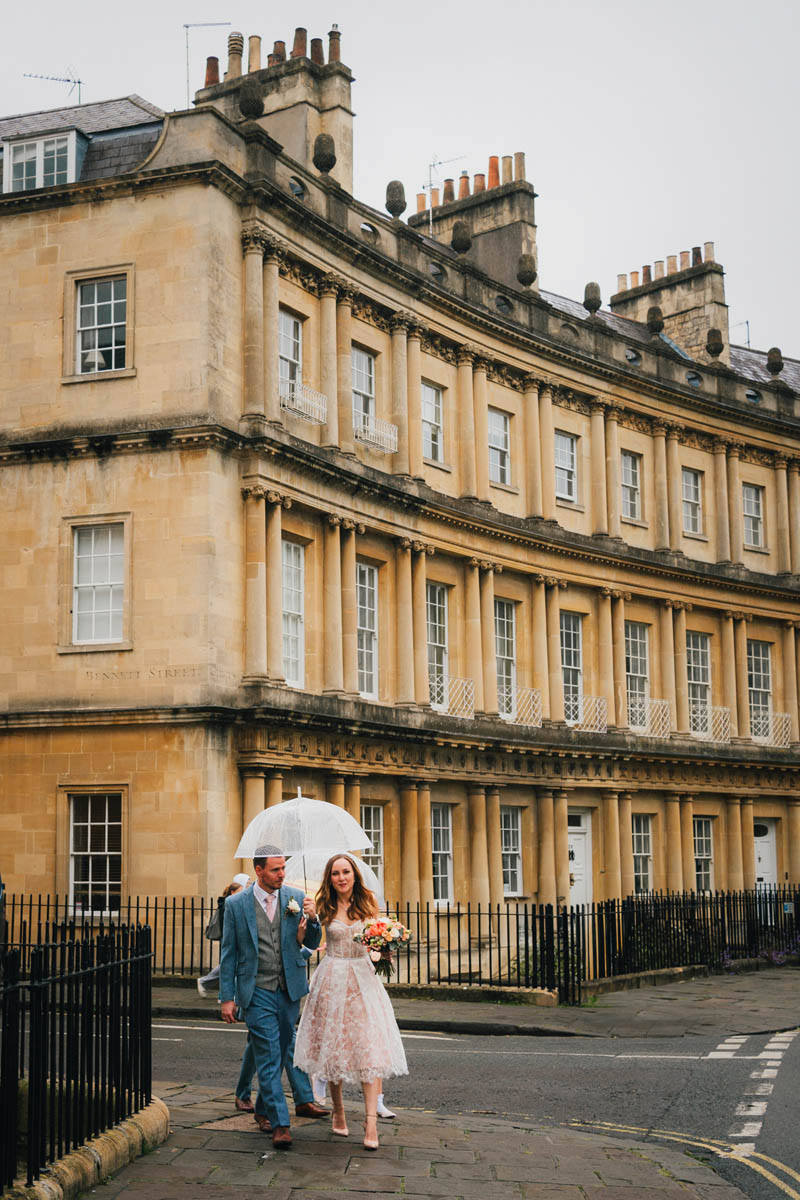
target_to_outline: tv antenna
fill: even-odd
[[[189,30],[194,28],[209,27],[229,27],[232,22],[196,22],[194,23],[184,23],[186,52],[186,104],[187,110],[190,106],[190,76],[189,53]]]
[[[745,327],[746,331],[746,347],[750,348],[751,344],[750,337],[750,321],[747,319],[732,326],[732,329],[735,329]]]
[[[464,155],[455,156],[447,160],[438,160],[434,151],[434,156],[428,167],[428,180],[423,186],[423,190],[428,192],[429,204],[429,235],[433,237],[433,206],[432,202],[433,182],[433,175],[435,170],[438,178],[438,168],[451,162],[463,160],[466,156]]]
[[[70,73],[65,77],[58,77],[40,74],[28,73],[24,73],[23,77],[70,84],[70,89],[68,95],[72,95],[73,90],[77,87],[78,91],[77,99],[77,103],[81,104],[81,86],[84,81],[76,77],[74,72],[70,66],[66,70]]]

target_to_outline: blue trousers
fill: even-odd
[[[294,1066],[293,1060],[296,1030],[283,1064],[283,1069],[287,1076],[296,1106],[314,1101],[314,1097],[309,1077],[305,1072]],[[234,1092],[239,1099],[246,1100],[250,1098],[253,1078],[256,1072],[256,1063],[249,1035],[248,1036],[241,1064],[240,1075]]]
[[[290,1125],[289,1112],[283,1092],[281,1077],[284,1065],[291,1046],[299,1011],[299,1001],[292,1002],[283,988],[272,992],[256,987],[250,1005],[243,1011],[258,1077],[259,1093],[255,1106],[257,1114],[266,1115],[273,1127]]]

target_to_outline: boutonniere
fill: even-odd
[[[301,910],[300,906],[292,896],[289,900],[284,911],[284,916],[293,916],[299,914]]]

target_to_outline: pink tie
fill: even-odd
[[[270,922],[273,921],[277,902],[277,894],[273,892],[267,894],[266,901],[266,913]]]

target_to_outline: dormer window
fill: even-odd
[[[39,188],[57,186],[75,181],[76,175],[76,135],[74,130],[65,134],[5,143],[4,153],[3,192],[22,192]]]

